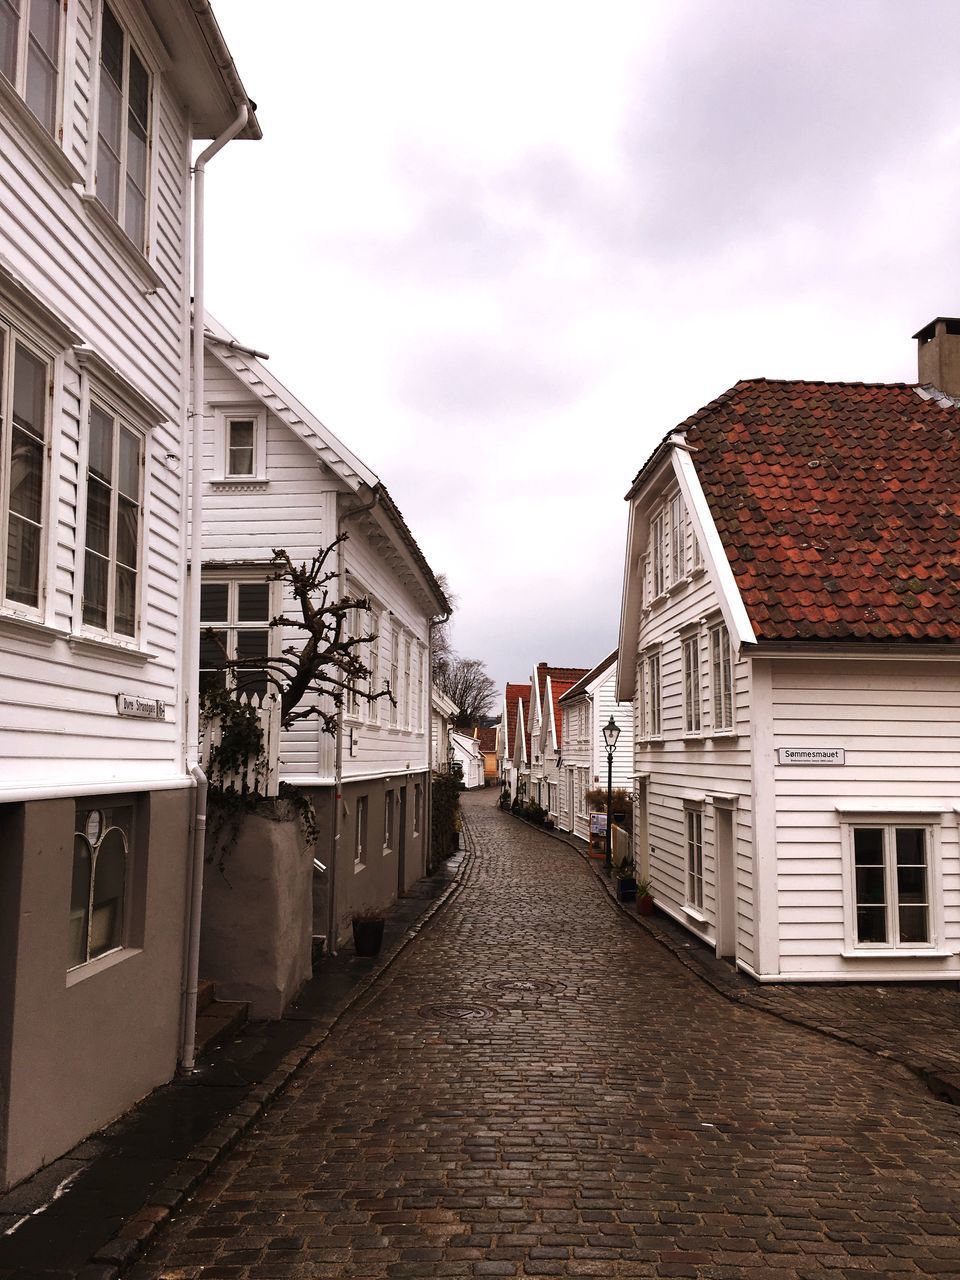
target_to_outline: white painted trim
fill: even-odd
[[[738,958],[737,966],[760,984],[787,983],[890,982],[919,982],[924,981],[941,982],[960,978],[960,966],[947,969],[942,967],[933,970],[915,968],[915,960],[895,971],[888,967],[865,970],[858,964],[848,967],[846,962],[836,969],[811,971],[786,971],[776,974],[767,974],[757,971],[747,962]]]
[[[671,459],[695,533],[699,541],[703,559],[710,573],[733,645],[738,649],[744,644],[756,644],[756,638],[708,504],[692,456],[684,449],[675,447],[672,451]]]
[[[140,792],[195,789],[196,783],[190,774],[172,778],[127,780],[116,780],[98,783],[87,782],[59,785],[11,787],[0,788],[0,803],[22,803],[43,800],[81,797],[97,795],[116,795]]]
[[[751,761],[754,894],[754,922],[755,952],[761,972],[776,974],[779,969],[779,924],[777,825],[773,764],[774,758],[774,725],[772,672],[767,664],[754,658],[751,663],[751,723],[752,757]]]

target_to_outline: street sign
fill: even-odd
[[[165,720],[165,702],[157,699],[144,698],[137,695],[118,693],[116,697],[118,715],[126,717]]]
[[[779,765],[845,765],[845,751],[841,748],[779,748],[777,752]]]

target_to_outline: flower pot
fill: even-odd
[[[639,898],[637,902],[638,909],[638,913],[643,916],[652,916],[654,909],[654,900],[652,895],[646,894]]]
[[[381,948],[384,930],[384,919],[365,920],[353,919],[352,925],[356,955],[369,957],[377,955]]]
[[[618,876],[617,881],[617,896],[619,901],[624,902],[630,902],[635,900],[637,896],[637,882],[635,878],[631,876]]]

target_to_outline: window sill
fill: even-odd
[[[392,854],[393,852],[392,846],[385,844],[382,849],[382,856],[386,857]]]
[[[264,478],[251,477],[243,478],[226,478],[219,478],[208,483],[212,492],[262,492],[268,490],[270,482]]]
[[[154,654],[131,645],[102,637],[74,634],[69,636],[69,646],[75,651],[88,654],[106,656],[136,665],[143,665],[155,659]]]
[[[106,236],[140,278],[145,286],[144,293],[153,293],[163,287],[164,280],[142,252],[126,234],[96,195],[83,189],[80,193],[81,200],[90,213],[99,230]]]
[[[52,644],[58,639],[68,639],[70,633],[43,623],[36,619],[6,611],[0,614],[0,634],[7,634],[20,638],[27,638],[46,645]]]
[[[694,567],[688,576],[689,581],[702,577],[707,573],[705,564],[701,564]]]
[[[685,905],[682,908],[683,914],[698,925],[705,926],[708,924],[708,920],[702,912],[693,906]]]
[[[855,960],[916,958],[939,959],[946,959],[953,958],[957,953],[953,951],[949,951],[933,948],[900,948],[879,947],[872,949],[844,949],[841,954],[843,958]]]
[[[702,745],[706,739],[706,735],[702,732],[689,732],[682,735],[682,742],[693,745]]]
[[[664,745],[665,740],[662,735],[650,735],[652,736],[641,737],[637,740],[641,745],[650,746],[660,746]]]
[[[668,597],[677,593],[687,586],[690,581],[689,577],[685,576],[669,584],[664,595]]]
[[[736,741],[740,736],[737,730],[732,729],[726,730],[719,730],[708,735],[712,741]]]
[[[366,863],[361,860],[355,860],[354,867],[354,875],[358,874],[366,869]]]
[[[66,978],[66,987],[70,988],[85,980],[105,971],[142,952],[140,948],[121,947],[114,950],[67,971]]]
[[[70,185],[84,182],[83,176],[54,137],[50,135],[11,84],[0,75],[0,102],[6,109],[7,114],[16,121],[21,130],[63,181]]]

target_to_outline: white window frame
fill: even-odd
[[[68,957],[68,983],[108,956],[112,956],[130,946],[130,926],[134,848],[137,813],[136,797],[131,795],[110,797],[106,796],[78,798],[75,803],[75,825],[74,853],[71,866],[75,876],[76,840],[82,837],[90,851],[90,873],[86,909],[86,934],[83,958],[71,964]],[[117,942],[91,956],[90,952],[94,923],[93,903],[95,899],[97,860],[101,846],[108,833],[115,829],[120,830],[123,841],[123,881]],[[118,810],[129,815],[126,826],[109,819],[108,815],[115,815]],[[95,831],[91,824],[94,815],[98,815],[99,821]],[[71,894],[70,926],[75,918]],[[86,817],[81,829],[81,815]]]
[[[50,566],[47,562],[51,532],[50,494],[53,446],[54,399],[53,390],[59,371],[58,363],[52,350],[37,340],[28,327],[8,319],[5,313],[0,315],[0,330],[3,340],[3,356],[0,368],[0,604],[5,615],[40,621],[45,617]],[[44,414],[41,461],[42,469],[40,492],[40,527],[38,557],[37,605],[12,599],[7,593],[7,581],[11,508],[12,454],[15,352],[18,345],[45,367]]]
[[[85,400],[83,417],[85,428],[82,433],[82,465],[78,507],[77,620],[80,634],[95,637],[103,637],[119,645],[136,646],[142,633],[147,524],[146,499],[147,485],[148,434],[115,399],[96,386]],[[105,627],[84,619],[84,602],[86,587],[87,507],[91,482],[89,467],[89,445],[93,414],[96,409],[111,417],[114,425],[109,543],[107,560],[108,570],[107,619]],[[139,518],[136,572],[135,621],[133,633],[121,631],[116,627],[116,599],[114,586],[117,572],[117,530],[119,522],[119,500],[118,477],[121,433],[125,430],[137,439],[139,446],[139,491],[138,498]]]
[[[388,685],[392,698],[389,704],[390,712],[389,722],[392,729],[398,727],[401,704],[401,691],[399,687],[400,674],[401,630],[397,620],[391,616],[390,657],[390,675]]]
[[[705,866],[703,828],[704,805],[700,803],[687,802],[684,807],[685,890],[685,912],[699,918],[703,918],[704,904]]]
[[[683,690],[684,737],[701,738],[703,729],[701,641],[699,630],[680,635]]]
[[[677,492],[669,499],[669,539],[670,563],[669,570],[670,584],[675,585],[681,582],[685,576],[685,510],[681,494]]]
[[[237,655],[237,634],[242,631],[267,631],[267,658],[278,657],[282,642],[281,627],[269,627],[270,620],[278,614],[278,595],[281,584],[268,579],[269,569],[265,566],[259,571],[252,569],[243,573],[206,573],[202,575],[201,587],[223,585],[228,587],[227,621],[200,620],[199,624],[201,635],[206,630],[227,631],[227,658],[234,659]],[[239,621],[239,589],[241,585],[266,585],[268,592],[267,620]],[[227,688],[235,688],[237,684],[237,673],[229,670],[225,673]],[[277,689],[268,680],[266,696],[276,695]]]
[[[871,957],[942,956],[951,954],[945,943],[945,923],[942,878],[941,837],[941,815],[928,812],[899,812],[895,810],[862,812],[851,810],[841,814],[841,843],[843,856],[844,934],[844,955],[850,958]],[[929,941],[925,942],[899,941],[895,833],[899,827],[924,831],[927,882],[926,891]],[[880,829],[883,833],[883,849],[887,940],[879,942],[862,942],[858,939],[855,846],[856,829]]]
[[[668,581],[665,551],[666,551],[666,524],[665,511],[661,507],[652,518],[650,524],[651,601],[655,601],[665,594]]]
[[[367,665],[370,672],[368,680],[368,690],[372,694],[380,691],[380,647],[382,610],[372,602],[369,615],[370,627],[369,634],[375,637],[367,646]],[[366,719],[370,723],[378,726],[380,714],[380,700],[367,700]]]
[[[735,664],[729,633],[723,622],[716,622],[708,627],[708,636],[710,675],[711,730],[714,735],[736,735],[736,700]],[[729,695],[729,719],[727,715],[726,695]]]
[[[660,740],[663,735],[663,694],[662,671],[662,652],[660,646],[645,650],[642,659],[643,692],[642,707],[642,737],[648,740]]]
[[[425,669],[426,665],[425,646],[418,640],[417,645],[417,706],[416,731],[421,734],[424,732],[425,714]]]
[[[30,16],[32,6],[38,0],[19,0],[22,10],[19,16],[19,27],[13,80],[8,80],[0,74],[0,78],[16,94],[44,134],[51,139],[58,140],[62,136],[63,120],[64,54],[67,19],[63,0],[57,0],[56,7],[58,15],[57,45],[55,55],[55,86],[53,119],[49,126],[39,117],[27,101],[27,93],[29,62],[29,48],[31,43]]]
[[[412,653],[412,638],[405,634],[403,646],[403,661],[402,686],[403,690],[402,727],[409,732],[413,727],[412,704],[412,667],[411,663]]]
[[[549,815],[555,818],[559,818],[559,785],[555,782],[548,782],[547,787],[548,809]]]
[[[261,489],[267,482],[267,432],[266,413],[262,406],[250,405],[232,405],[218,407],[216,421],[216,447],[214,463],[216,483],[225,487],[238,488],[254,485]],[[230,425],[235,422],[253,422],[253,472],[249,474],[231,472],[229,455],[230,445]]]

